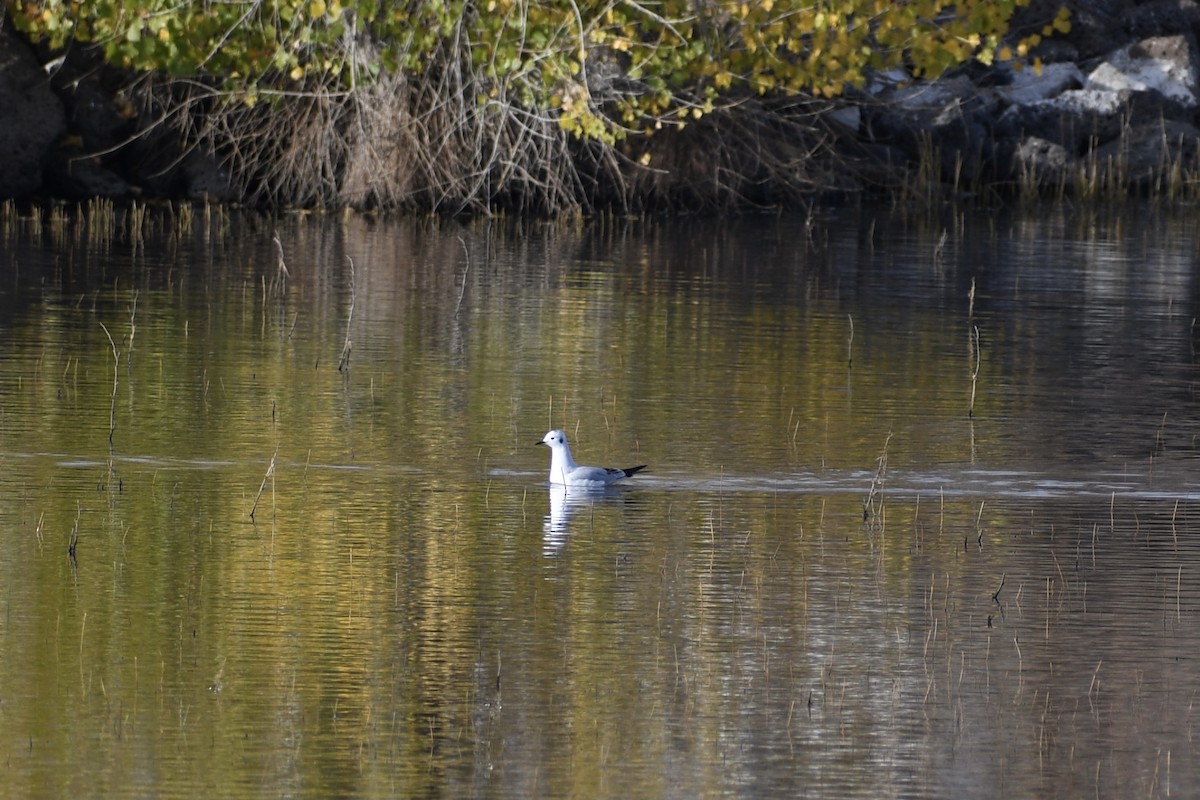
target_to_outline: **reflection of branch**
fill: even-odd
[[[277,252],[277,270],[281,273],[283,278],[290,278],[290,273],[285,262],[284,253],[282,245],[277,232],[273,234],[273,243],[275,244]]]
[[[345,339],[338,365],[338,371],[341,372],[347,367],[352,347],[352,342],[350,334],[351,330],[351,324],[354,312],[356,295],[354,262],[350,256],[347,256],[350,266],[350,285],[351,293],[349,313],[347,318]]]
[[[73,570],[77,565],[77,546],[79,538],[80,507],[78,501],[75,519],[70,535],[68,550],[69,559]]]
[[[117,400],[118,385],[119,379],[119,358],[120,354],[107,328],[102,321],[99,323],[108,338],[114,357],[114,373],[113,388],[110,409],[110,429],[108,439],[111,446],[116,427],[115,416],[115,408]]]
[[[847,366],[852,368],[853,358],[853,352],[854,326],[852,314],[848,314],[849,330],[847,345]]]
[[[130,311],[130,331],[128,341],[128,349],[132,351],[134,339],[136,334],[136,311],[139,292],[135,289]],[[127,359],[127,370],[130,364]]]
[[[458,317],[462,302],[465,294],[469,272],[471,264],[469,251],[463,238],[459,235],[458,239],[463,248],[466,259],[466,264],[463,275],[463,279],[454,313],[454,318]]]
[[[894,434],[890,431],[884,443],[883,452],[877,457],[877,470],[872,480],[868,495],[863,502],[863,520],[869,519],[874,507],[875,498],[881,493],[886,474],[887,462],[887,449],[891,439]]]
[[[973,410],[976,394],[977,379],[979,372],[981,358],[979,330],[977,326],[973,326],[969,335],[969,346],[972,359],[971,390],[968,412],[968,416],[973,418]]]

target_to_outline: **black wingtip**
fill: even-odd
[[[631,477],[637,473],[645,469],[649,465],[642,465],[638,466],[624,469],[623,471],[626,477]]]

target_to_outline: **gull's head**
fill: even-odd
[[[566,445],[566,438],[565,433],[561,430],[556,429],[547,432],[542,440],[535,444],[550,446],[553,450]]]

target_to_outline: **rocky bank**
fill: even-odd
[[[1085,182],[1125,190],[1162,191],[1200,173],[1200,66],[1200,8],[1195,0],[1080,0],[1071,3],[1071,32],[1044,40],[1033,54],[1043,67],[974,64],[932,81],[920,81],[900,72],[876,76],[865,89],[848,95],[824,115],[835,144],[825,152],[857,163],[839,189],[859,193],[897,180],[933,179],[967,189],[988,186],[1061,191]],[[160,198],[235,202],[248,181],[226,174],[218,157],[181,147],[182,135],[136,109],[129,98],[129,78],[99,65],[80,48],[64,55],[45,52],[25,41],[6,23],[0,26],[0,197],[39,200]],[[1013,20],[1014,37],[1042,29],[1061,4],[1036,0]]]

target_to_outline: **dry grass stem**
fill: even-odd
[[[355,266],[351,256],[346,256],[350,266],[350,305],[346,323],[346,332],[343,346],[337,368],[339,372],[343,372],[347,369],[352,349],[351,328],[356,302],[356,283]]]
[[[248,515],[252,522],[255,518],[257,507],[265,489],[267,482],[273,478],[276,465],[278,450],[278,444],[272,455],[267,469]]]
[[[108,338],[113,355],[114,360],[113,375],[113,385],[110,408],[110,424],[108,438],[109,444],[112,445],[116,427],[116,420],[115,418],[118,388],[119,384],[119,371],[120,353],[109,331],[101,320],[99,323]]]

